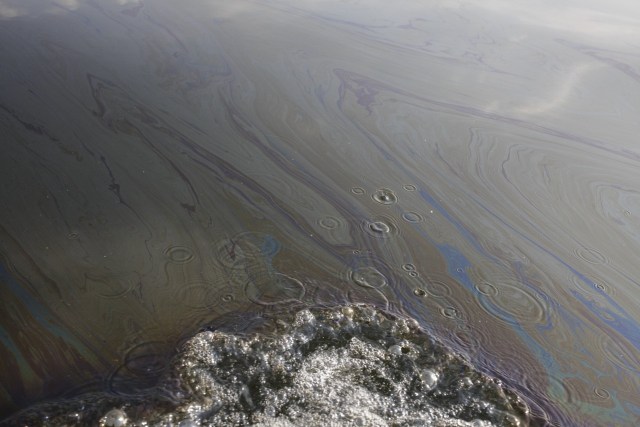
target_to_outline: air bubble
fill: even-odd
[[[450,318],[455,318],[459,317],[458,312],[458,310],[454,307],[449,306],[440,310],[441,314],[445,317]]]
[[[366,193],[366,192],[363,188],[359,187],[352,187],[351,190],[352,193],[356,195],[362,195]]]
[[[600,398],[604,400],[608,399],[610,398],[610,394],[606,389],[597,387],[594,389],[594,393]]]
[[[398,356],[402,355],[402,347],[399,345],[393,345],[388,348],[388,352],[394,355]]]
[[[375,233],[379,233],[381,234],[388,233],[390,232],[390,228],[388,225],[381,221],[376,221],[369,224],[369,229]]]
[[[383,216],[368,220],[363,223],[363,229],[370,235],[377,238],[387,238],[393,235],[397,234],[398,228],[393,219]]]
[[[394,192],[389,189],[383,188],[378,190],[372,194],[372,198],[377,202],[381,204],[388,205],[393,204],[397,202],[397,198]]]
[[[422,297],[426,296],[426,291],[420,288],[416,288],[414,291],[414,294],[417,296]]]
[[[127,423],[127,417],[125,412],[119,409],[112,409],[106,413],[100,421],[100,427],[124,427]]]
[[[424,369],[420,374],[420,378],[422,383],[427,390],[432,390],[437,386],[439,379],[439,375],[434,371],[430,369]]]
[[[403,186],[403,189],[407,191],[416,191],[416,186],[411,184],[408,184]]]
[[[405,263],[407,264],[403,264],[402,267],[405,271],[415,271],[415,267],[414,265],[410,263]]]

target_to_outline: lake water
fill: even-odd
[[[39,402],[49,401],[7,421],[118,425],[196,425],[215,424],[310,425],[484,425],[633,426],[640,424],[640,7],[635,1],[417,0],[380,1],[60,0],[0,0],[0,361],[0,419]]]

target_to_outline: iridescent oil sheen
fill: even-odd
[[[151,386],[181,342],[207,324],[233,324],[238,331],[250,327],[255,315],[294,308],[366,303],[395,314],[412,316],[427,331],[482,371],[504,381],[558,425],[636,425],[640,416],[640,147],[640,7],[633,1],[377,1],[66,0],[55,2],[0,0],[0,353],[0,413],[3,417],[38,400],[100,389],[123,393]]]

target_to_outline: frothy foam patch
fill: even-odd
[[[36,406],[14,417],[17,423],[31,425],[166,426],[186,427],[211,425],[308,426],[344,425],[367,426],[405,425],[426,426],[515,426],[538,425],[530,416],[526,404],[515,394],[503,387],[500,382],[473,370],[468,363],[431,339],[414,320],[395,318],[367,306],[351,306],[329,309],[305,309],[287,319],[273,319],[261,333],[238,335],[217,331],[203,331],[187,341],[173,362],[171,370],[158,387],[144,394],[124,397],[105,394],[90,394],[71,399]]]

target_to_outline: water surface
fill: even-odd
[[[640,416],[640,306],[637,253],[640,249],[640,149],[640,8],[632,1],[583,2],[471,1],[233,1],[4,1],[0,2],[0,122],[2,130],[0,236],[0,406],[4,416],[41,399],[105,390],[126,395],[154,385],[181,342],[207,324],[245,331],[256,316],[299,307],[364,303],[416,319],[423,329],[484,372],[504,382],[556,425],[636,425]]]

